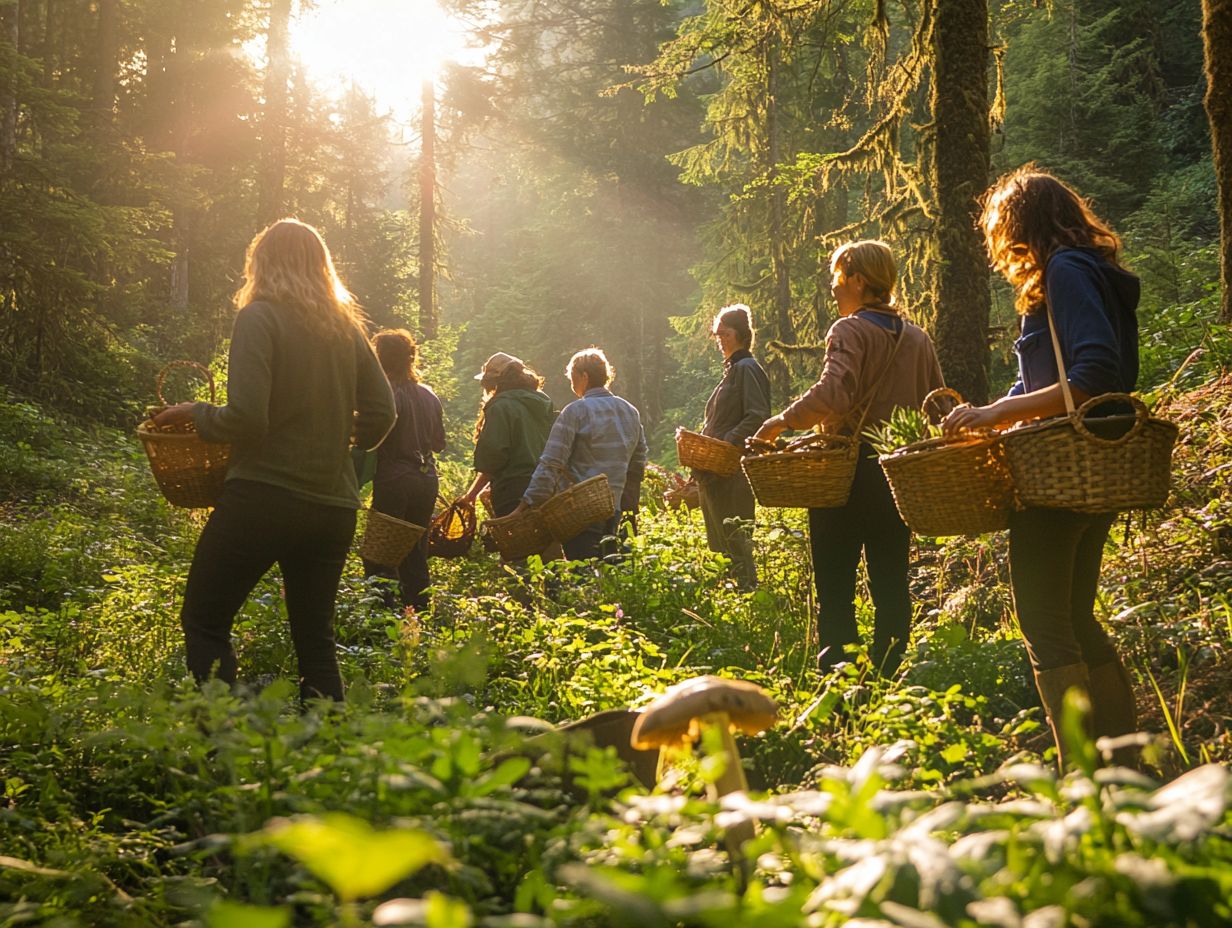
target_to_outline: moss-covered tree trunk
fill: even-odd
[[[932,322],[933,334],[947,383],[971,402],[984,403],[988,396],[988,331],[990,311],[989,272],[981,237],[975,226],[978,210],[977,198],[987,185],[989,157],[988,44],[988,13],[986,0],[934,0],[933,75],[931,106],[936,138],[930,168],[936,203],[938,253],[933,276],[934,312]]]
[[[1221,316],[1225,321],[1232,322],[1232,0],[1203,0],[1203,33],[1207,90],[1204,101],[1211,132],[1214,169],[1217,179],[1221,237]]]

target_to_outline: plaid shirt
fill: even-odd
[[[638,411],[633,405],[604,388],[591,388],[582,398],[567,405],[561,412],[552,428],[546,445],[522,499],[530,505],[540,505],[568,484],[561,477],[566,471],[573,482],[578,482],[605,473],[619,509],[633,508],[620,505],[626,486],[632,491],[638,489],[647,460],[647,443]]]

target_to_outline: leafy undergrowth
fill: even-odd
[[[1081,770],[1061,782],[1049,771],[1048,744],[1012,620],[1001,537],[917,543],[912,581],[919,612],[909,658],[896,680],[879,680],[860,652],[837,674],[817,674],[804,522],[797,511],[766,511],[757,531],[762,590],[741,595],[706,549],[698,515],[649,510],[625,564],[600,572],[535,562],[523,575],[501,569],[489,555],[436,563],[434,610],[420,617],[389,611],[353,560],[339,596],[338,637],[349,702],[299,711],[290,695],[294,664],[277,575],[265,579],[235,623],[243,684],[235,694],[184,682],[177,606],[200,519],[163,504],[129,435],[69,428],[31,405],[0,398],[0,759],[0,925],[559,925],[1166,926],[1227,924],[1232,918],[1229,761],[1232,591],[1232,381],[1225,378],[1170,400],[1170,414],[1186,423],[1177,458],[1176,506],[1118,525],[1098,607],[1133,663],[1140,713],[1151,736],[1142,773],[1098,769],[1094,745],[1080,743]],[[673,682],[704,672],[761,683],[780,703],[781,724],[740,744],[754,797],[719,809],[701,797],[726,761],[716,745],[654,794],[633,786],[609,753],[575,750],[546,734],[527,740],[525,715],[557,723],[604,709],[642,705]],[[728,855],[725,833],[744,818],[760,823],[742,861]]]

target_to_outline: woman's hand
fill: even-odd
[[[516,507],[509,515],[512,516],[518,515],[524,512],[529,508],[525,500],[520,500]]]
[[[994,427],[1002,422],[1000,412],[991,406],[984,406],[978,407],[965,404],[954,408],[942,422],[943,433],[947,436],[952,436],[966,430]]]
[[[748,440],[752,442],[763,442],[767,444],[772,444],[779,435],[787,429],[787,425],[779,415],[766,420],[753,436]]]
[[[195,403],[182,403],[168,407],[153,417],[152,421],[155,426],[161,428],[178,426],[192,421]]]

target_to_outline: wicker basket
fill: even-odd
[[[740,470],[741,449],[737,446],[725,441],[687,430],[681,427],[676,429],[676,445],[679,462],[683,466],[716,474],[720,476],[732,476]]]
[[[360,551],[362,557],[366,560],[385,567],[397,567],[416,546],[426,531],[424,527],[407,522],[376,510],[369,510]]]
[[[490,540],[506,561],[520,560],[535,554],[541,554],[555,541],[544,524],[539,510],[529,509],[516,514],[490,518],[483,523],[481,531],[486,540]]]
[[[157,427],[153,424],[152,417],[168,405],[163,394],[165,379],[170,370],[177,367],[189,367],[203,374],[208,381],[211,403],[215,398],[215,383],[212,373],[202,365],[189,361],[175,361],[165,366],[159,373],[156,388],[160,405],[146,410],[152,419],[140,424],[136,431],[144,446],[152,472],[161,492],[171,505],[186,508],[205,508],[214,506],[221,495],[231,455],[231,445],[202,441],[191,420],[176,426]]]
[[[563,543],[575,537],[589,525],[610,519],[615,513],[615,501],[606,474],[600,474],[575,484],[558,493],[543,503],[539,510],[543,523],[556,541]]]
[[[474,505],[460,498],[446,505],[442,511],[433,518],[428,529],[428,555],[447,559],[461,557],[469,553],[476,533],[476,517]]]
[[[1172,449],[1178,434],[1177,425],[1151,416],[1142,401],[1127,394],[1106,394],[1088,399],[1071,415],[1009,430],[1003,434],[1006,454],[1021,503],[1025,506],[1064,509],[1090,513],[1102,513],[1164,506],[1169,493]],[[1134,415],[1106,417],[1087,422],[1086,415],[1094,407],[1112,400],[1126,401],[1134,407]]]
[[[976,535],[1008,528],[1009,514],[1014,507],[1014,489],[1001,437],[994,434],[971,434],[956,438],[934,438],[912,444],[879,459],[891,488],[900,516],[912,531],[926,536]]]
[[[830,434],[809,435],[784,449],[743,457],[742,466],[759,505],[766,507],[836,508],[845,505],[849,497],[858,459],[859,443],[852,437]]]
[[[951,437],[933,438],[911,444],[879,458],[903,521],[915,532],[934,537],[952,535],[976,535],[1008,528],[1009,513],[1015,506],[1014,489],[1001,437],[990,431]],[[927,415],[931,403],[940,398],[949,398],[959,405],[963,400],[955,390],[944,388],[929,392],[920,408]]]

